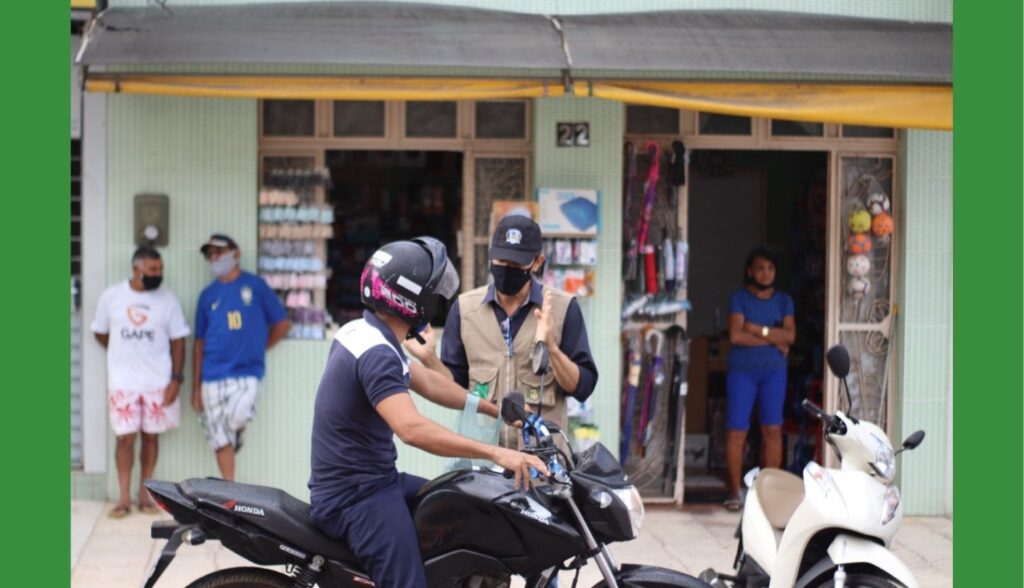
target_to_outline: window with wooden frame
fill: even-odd
[[[386,242],[426,234],[438,237],[448,245],[450,258],[460,266],[464,291],[485,283],[492,203],[497,200],[527,200],[530,196],[532,114],[529,100],[445,101],[262,101],[259,106],[261,186],[265,186],[270,163],[299,159],[326,179],[306,197],[317,210],[317,218],[331,220],[330,234],[312,245],[323,266],[323,277],[315,276],[312,282],[302,276],[269,275],[287,304],[290,285],[313,285],[308,301],[322,306],[327,321],[342,323],[358,313],[358,269],[373,250]],[[290,256],[293,248],[270,242],[269,233],[281,234],[265,227],[261,229],[261,253],[268,252],[266,266],[290,262],[269,259]],[[261,192],[261,223],[277,214],[298,218],[298,212],[276,212],[262,207],[281,207],[266,190]],[[313,328],[293,334],[301,338],[317,338]],[[307,301],[305,295],[292,297],[292,305]],[[303,318],[318,318],[320,314],[299,312]],[[305,206],[304,196],[298,195],[299,206]],[[326,236],[327,227],[318,229]]]

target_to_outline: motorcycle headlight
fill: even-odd
[[[883,516],[881,522],[883,526],[893,520],[901,502],[901,497],[898,488],[894,485],[888,486],[883,498]]]
[[[637,538],[644,519],[644,508],[641,496],[638,490],[633,485],[626,488],[612,490],[616,495],[627,507],[633,534],[633,538]]]
[[[895,476],[896,470],[896,466],[895,457],[890,447],[884,443],[880,442],[876,451],[875,460],[871,465],[874,471],[888,482],[892,482]]]

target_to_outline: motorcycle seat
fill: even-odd
[[[755,483],[755,489],[762,509],[772,527],[778,530],[784,530],[787,524],[804,497],[804,486],[801,478],[785,470],[777,469],[763,469],[758,473]]]
[[[233,482],[215,478],[194,478],[186,480],[180,484],[181,491],[193,499],[202,499],[216,504],[234,513],[250,524],[266,531],[285,542],[310,554],[318,554],[328,558],[354,565],[357,560],[346,544],[325,534],[315,525],[310,516],[310,505],[279,489]]]

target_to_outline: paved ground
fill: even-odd
[[[138,588],[144,581],[165,542],[149,539],[149,528],[152,522],[163,517],[135,513],[123,520],[111,520],[104,515],[111,506],[95,502],[72,501],[72,586],[76,588]],[[641,536],[632,542],[613,545],[611,549],[619,563],[632,562],[664,566],[696,575],[708,566],[728,571],[735,552],[735,540],[732,536],[739,516],[716,507],[695,507],[683,510],[648,508]],[[920,586],[934,588],[952,586],[952,524],[948,518],[906,518],[895,542],[894,551],[912,570]],[[249,564],[214,541],[196,547],[183,546],[157,586],[180,587],[211,571]],[[595,566],[590,565],[581,572],[580,586],[592,586],[601,579]],[[571,575],[563,572],[562,586],[571,586]]]

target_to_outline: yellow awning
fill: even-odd
[[[746,83],[707,83],[636,81],[577,82],[574,94],[578,96],[590,96],[636,104],[693,110],[712,113],[791,120],[919,129],[952,130],[952,86],[900,85]]]
[[[594,97],[622,102],[733,115],[816,122],[940,130],[952,130],[952,87],[948,85],[886,85],[819,83],[743,83],[576,80],[574,94],[580,97]],[[139,74],[90,74],[86,84],[87,91],[205,97],[286,99],[365,100],[470,100],[554,97],[565,95],[561,80],[449,78],[368,78],[264,75],[260,76]]]
[[[363,100],[465,100],[527,98],[564,95],[564,89],[560,81],[456,78],[367,78],[276,76],[225,76],[140,74],[130,75],[89,73],[85,90],[97,92],[148,94],[199,97],[284,99]]]

